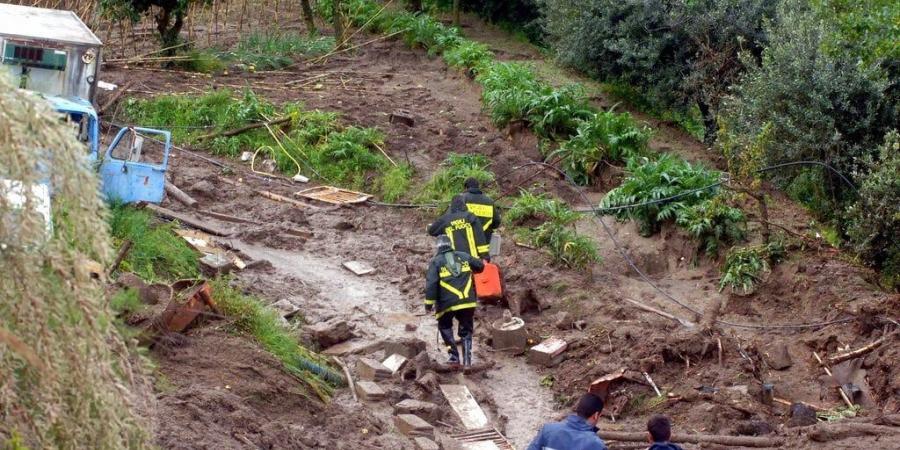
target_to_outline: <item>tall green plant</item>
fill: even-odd
[[[719,195],[712,198],[682,209],[677,214],[676,224],[687,231],[692,237],[700,241],[698,251],[705,251],[707,255],[712,256],[716,255],[722,246],[742,241],[746,238],[746,217],[741,209],[729,206],[726,202],[727,195]]]
[[[628,175],[620,186],[609,192],[600,203],[600,208],[621,220],[634,220],[638,222],[641,235],[648,236],[658,232],[662,222],[675,220],[679,211],[715,195],[715,189],[702,189],[718,182],[719,173],[705,168],[700,165],[693,165],[675,156],[668,154],[661,154],[655,161],[645,157],[636,157],[629,159],[627,166]],[[682,196],[674,200],[665,200],[672,196]],[[629,205],[641,205],[635,207]]]
[[[630,114],[608,111],[592,114],[588,120],[581,121],[574,136],[562,143],[558,149],[551,154],[550,158],[558,157],[563,168],[578,184],[587,185],[599,174],[601,161],[618,162],[646,154],[648,142],[651,136],[649,128],[639,126]]]
[[[451,198],[462,190],[464,181],[468,178],[474,178],[484,185],[494,180],[494,174],[488,169],[490,162],[486,156],[477,154],[451,154],[442,163],[440,168],[434,172],[429,180],[421,189],[419,194],[415,197],[417,201],[430,202],[437,202],[443,205],[449,204]]]

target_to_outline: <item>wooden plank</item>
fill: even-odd
[[[441,390],[451,407],[460,419],[466,429],[471,430],[483,429],[488,426],[488,420],[486,415],[465,385],[440,385]]]
[[[148,203],[143,206],[162,217],[172,220],[176,220],[181,223],[208,233],[215,236],[221,236],[219,237],[229,236],[232,232],[227,232],[210,226],[204,223],[200,220],[168,209],[151,203]]]

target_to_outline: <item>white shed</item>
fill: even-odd
[[[0,4],[0,54],[2,70],[9,72],[22,88],[54,96],[83,98],[93,103],[98,79],[102,43],[74,12],[7,4]]]

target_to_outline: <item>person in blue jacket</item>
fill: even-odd
[[[648,436],[651,445],[647,450],[682,450],[680,446],[670,443],[671,435],[671,423],[668,417],[661,415],[654,415],[649,420],[647,424]]]
[[[597,434],[597,423],[604,405],[602,399],[595,394],[587,393],[581,397],[576,406],[575,413],[571,414],[562,421],[544,425],[526,450],[607,450],[605,443]]]

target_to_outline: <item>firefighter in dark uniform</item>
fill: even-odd
[[[466,205],[461,197],[456,197],[451,201],[450,210],[428,226],[427,233],[433,236],[438,236],[443,234],[449,237],[451,246],[455,251],[464,252],[476,258],[489,259],[489,244],[483,232],[483,227],[479,219],[467,210]]]
[[[470,177],[464,181],[465,192],[457,195],[456,197],[461,197],[467,208],[467,210],[477,217],[482,223],[482,229],[485,235],[486,241],[490,243],[493,231],[500,226],[501,217],[498,208],[494,205],[494,201],[481,191],[478,180]]]
[[[429,265],[426,275],[425,298],[425,308],[427,312],[435,311],[440,335],[447,347],[449,356],[449,364],[459,364],[460,356],[453,334],[453,319],[457,319],[458,325],[457,333],[462,345],[463,355],[462,364],[470,367],[472,359],[472,341],[474,325],[474,315],[477,304],[473,273],[481,273],[485,266],[481,260],[466,253],[453,250],[449,237],[441,234],[437,241],[437,251]]]

